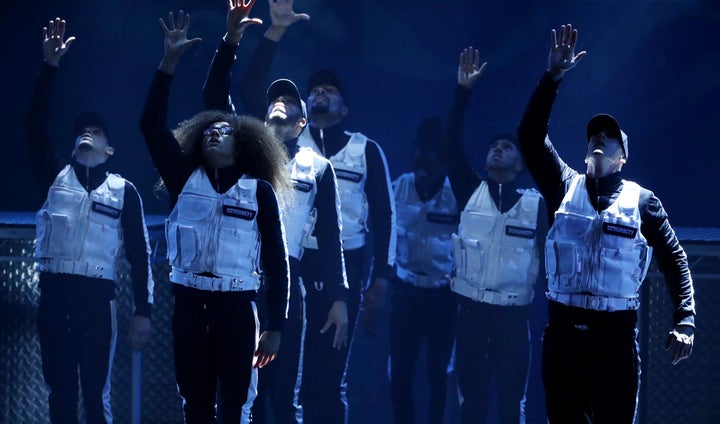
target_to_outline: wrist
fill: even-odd
[[[284,26],[271,24],[271,25],[266,31],[264,35],[266,39],[267,38],[273,41],[278,42],[282,37],[287,29],[287,26]]]
[[[58,66],[59,68],[59,59],[45,58],[45,62],[49,65],[57,68]]]
[[[179,58],[164,56],[159,65],[158,69],[168,74],[173,75],[178,62]]]
[[[223,37],[223,41],[228,44],[237,46],[241,40],[242,36],[242,32],[237,32],[233,33],[227,32],[226,33]]]
[[[562,79],[566,70],[564,70],[557,68],[548,68],[546,72],[547,72],[550,77],[555,81],[558,81]]]

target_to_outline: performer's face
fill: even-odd
[[[216,168],[227,166],[235,162],[235,137],[233,133],[233,129],[228,122],[220,121],[212,124],[204,131],[202,147],[203,155],[210,165]]]

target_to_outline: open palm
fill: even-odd
[[[272,25],[282,26],[287,27],[300,20],[308,20],[311,18],[306,13],[298,14],[293,11],[294,0],[268,0],[270,13],[271,17]]]
[[[54,66],[58,66],[60,59],[67,51],[71,44],[75,39],[75,37],[70,37],[66,40],[64,40],[64,36],[66,27],[66,21],[59,18],[49,21],[48,27],[43,27],[42,31],[43,37],[43,49],[44,57],[47,63]]]
[[[161,17],[160,23],[165,35],[164,47],[166,56],[180,56],[190,47],[201,42],[201,38],[187,39],[187,34],[190,21],[190,14],[186,14],[181,10],[178,15],[178,19],[176,24],[173,13],[169,11],[167,25]]]
[[[482,75],[487,64],[486,61],[480,66],[479,51],[471,46],[462,51],[460,55],[458,69],[458,74],[457,79],[459,84],[467,88],[471,88],[477,79]]]

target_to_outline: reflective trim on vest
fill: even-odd
[[[217,193],[213,188],[203,168],[197,168],[187,181],[166,223],[167,252],[170,263],[178,272],[170,274],[172,282],[188,286],[187,278],[178,276],[185,274],[202,274],[210,272],[222,282],[203,283],[203,287],[223,287],[222,281],[238,280],[247,284],[242,290],[256,290],[260,285],[259,264],[260,238],[257,223],[258,204],[256,196],[257,180],[243,177],[224,194]]]
[[[342,230],[341,234],[344,250],[350,250],[360,248],[365,244],[365,233],[367,232],[368,204],[364,189],[367,176],[367,170],[365,150],[368,138],[360,132],[353,133],[345,132],[350,138],[347,144],[336,154],[328,159],[333,165],[337,179],[338,193],[341,201],[342,223]],[[322,155],[309,130],[302,132],[298,140],[300,146],[310,147],[318,153]]]
[[[407,173],[400,176],[393,184],[393,188],[397,218],[397,240],[396,273],[401,280],[420,287],[437,287],[448,284],[448,278],[454,267],[452,252],[452,233],[457,230],[458,216],[457,204],[447,177],[440,191],[431,199],[424,203],[417,194],[414,173]]]
[[[540,196],[538,192],[532,189],[523,190],[522,195],[516,204],[504,214],[500,212],[491,196],[486,182],[482,181],[469,200],[461,215],[458,235],[453,235],[453,247],[456,270],[456,280],[451,287],[455,292],[478,301],[503,305],[514,304],[523,305],[531,302],[534,295],[534,287],[539,271],[539,256],[535,233],[537,229],[537,218]]]
[[[39,270],[47,272],[72,274],[111,280],[115,280],[115,266],[120,251],[122,234],[120,221],[124,202],[125,179],[110,173],[100,186],[88,193],[78,180],[72,167],[68,164],[58,175],[49,189],[48,196],[43,206],[37,213],[36,238],[36,256],[39,262]]]
[[[652,252],[640,230],[641,222],[639,207],[640,186],[630,181],[623,181],[623,187],[616,200],[598,215],[589,200],[584,175],[576,175],[555,214],[555,221],[548,233],[545,249],[549,292],[547,297],[568,305],[572,302],[583,304],[589,309],[597,309],[591,305],[597,304],[616,309],[635,309],[639,303],[639,289],[650,264]],[[578,296],[608,298],[603,301],[578,300]]]
[[[292,209],[285,213],[282,220],[285,227],[288,251],[289,255],[297,259],[301,259],[307,239],[313,232],[317,219],[317,211],[314,204],[317,193],[317,182],[324,172],[329,162],[307,147],[301,147],[287,166],[294,186],[293,201]]]

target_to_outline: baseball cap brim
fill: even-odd
[[[302,110],[303,118],[307,118],[305,110],[298,88],[291,80],[285,79],[278,79],[269,86],[267,91],[266,100],[268,106],[280,96],[289,96],[295,99]]]
[[[628,139],[626,134],[621,129],[616,119],[612,116],[608,114],[597,114],[591,118],[587,125],[586,134],[588,140],[594,135],[602,131],[605,131],[608,137],[616,139],[622,143],[622,144],[626,159],[629,155],[628,146]]]

